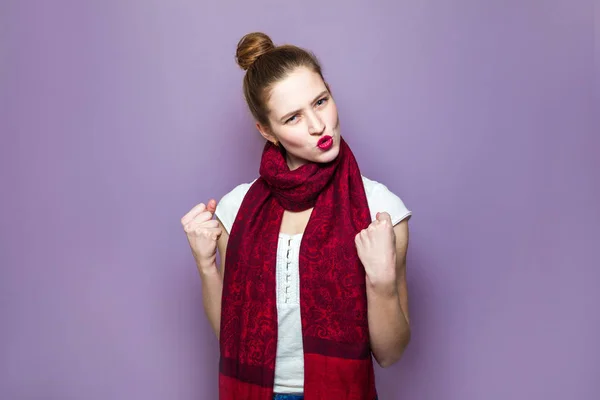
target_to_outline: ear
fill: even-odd
[[[275,136],[271,134],[269,129],[258,122],[256,122],[256,125],[257,129],[260,133],[266,140],[271,142],[275,144],[276,140]]]

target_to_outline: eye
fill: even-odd
[[[320,99],[316,102],[317,106],[320,106],[325,103],[328,99],[328,97],[325,97]]]
[[[294,115],[285,121],[286,124],[290,122],[295,122],[293,121],[297,118],[297,114],[295,115]]]

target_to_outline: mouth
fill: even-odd
[[[333,139],[331,136],[327,135],[325,135],[318,141],[317,146],[318,147],[323,150],[327,150],[331,147],[333,143]]]

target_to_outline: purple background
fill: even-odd
[[[356,1],[248,2],[140,1],[1,1],[0,6],[0,201],[0,399],[216,399],[217,344],[203,313],[199,278],[178,219],[196,203],[216,197],[256,176],[262,142],[253,127],[240,90],[243,73],[234,63],[235,46],[242,35],[253,30],[267,31],[277,43],[289,42],[310,48],[321,58],[340,110],[344,133],[367,176],[384,183],[401,197],[413,212],[408,267],[413,339],[400,364],[377,372],[380,399],[493,400],[498,399],[591,400],[600,398],[600,314],[597,310],[599,228],[599,48],[599,6],[589,1]]]

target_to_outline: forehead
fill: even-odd
[[[305,107],[315,100],[315,96],[327,89],[320,75],[306,68],[297,68],[283,79],[275,84],[270,91],[270,96],[268,101],[269,109],[278,116],[294,110]]]

